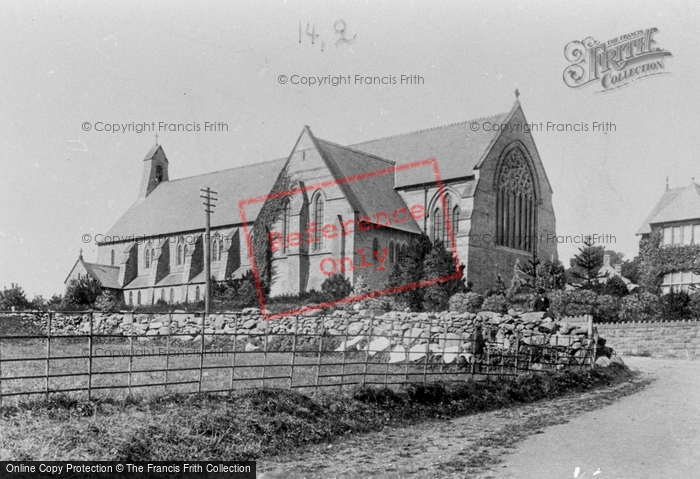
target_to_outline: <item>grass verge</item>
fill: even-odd
[[[347,394],[325,394],[314,399],[292,391],[264,389],[237,393],[230,396],[196,395],[176,395],[145,399],[81,401],[59,395],[48,401],[31,401],[0,411],[0,460],[243,460],[278,455],[308,444],[333,441],[347,434],[378,430],[388,424],[395,426],[429,419],[454,417],[527,403],[624,381],[633,376],[627,367],[614,364],[608,368],[562,373],[545,373],[521,376],[515,379],[444,384],[413,385],[401,390],[360,387]]]

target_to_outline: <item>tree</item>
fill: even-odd
[[[525,275],[527,283],[532,286],[536,286],[538,274],[538,269],[540,264],[540,260],[538,259],[537,254],[533,251],[532,257],[528,260],[526,264],[524,265],[518,261],[517,264],[517,271]]]
[[[328,299],[332,301],[341,299],[349,296],[353,289],[352,284],[343,274],[335,273],[327,278],[321,285],[321,289],[324,295],[328,297]]]
[[[590,236],[584,237],[583,245],[579,249],[579,253],[572,258],[570,263],[572,268],[570,272],[571,278],[576,281],[575,286],[585,289],[592,289],[599,280],[607,277],[607,275],[598,273],[603,265],[603,248],[595,246],[594,239]]]
[[[8,310],[12,308],[22,309],[28,307],[29,303],[23,290],[18,284],[12,283],[10,289],[4,288],[2,292],[0,292],[0,310]]]
[[[601,283],[594,289],[600,294],[610,295],[612,296],[621,297],[625,296],[630,293],[626,284],[619,276],[613,276],[609,278],[608,277],[607,281]]]
[[[638,255],[632,260],[627,260],[622,263],[621,270],[621,275],[628,279],[634,284],[639,284],[641,273],[640,269],[641,259]]]
[[[457,277],[451,280],[430,285],[424,288],[422,306],[424,310],[431,311],[442,311],[447,310],[450,296],[458,292],[466,292],[466,287],[463,276],[463,264],[456,268],[454,256],[448,252],[442,242],[436,242],[432,247],[430,251],[425,257],[423,263],[423,280],[433,280],[448,277],[457,274]]]
[[[535,282],[535,286],[537,289],[541,288],[547,290],[547,291],[559,289],[564,289],[566,282],[565,269],[561,261],[557,260],[552,260],[546,259],[538,264],[537,269],[537,276]]]
[[[99,297],[103,290],[100,282],[92,277],[86,275],[76,279],[70,280],[67,286],[63,301],[65,307],[87,308],[92,307],[97,298]]]
[[[432,245],[428,237],[424,233],[417,238],[412,240],[405,254],[400,254],[399,259],[395,265],[390,276],[388,286],[392,288],[417,284],[423,278],[423,264],[425,257],[431,249]],[[404,290],[393,294],[399,302],[408,305],[413,311],[418,311],[422,308],[423,294],[422,288],[413,288]]]

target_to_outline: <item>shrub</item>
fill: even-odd
[[[89,276],[84,276],[77,279],[70,280],[67,286],[62,305],[67,309],[76,308],[91,308],[102,292],[102,287],[99,281]]]
[[[620,311],[619,316],[622,321],[641,321],[653,319],[659,315],[660,307],[659,298],[654,294],[646,292],[628,295],[620,300]]]
[[[321,287],[322,292],[327,296],[329,300],[338,300],[349,296],[352,291],[352,286],[349,280],[343,274],[336,273],[327,278],[322,284]]]
[[[477,313],[480,309],[484,301],[483,296],[473,292],[469,292],[467,293],[458,293],[452,296],[449,301],[449,311],[461,313]]]
[[[482,311],[489,311],[499,313],[506,313],[508,309],[509,305],[507,300],[504,295],[494,294],[487,297],[484,301],[481,308]]]
[[[565,269],[561,261],[557,260],[555,261],[546,259],[537,266],[537,277],[535,283],[536,288],[542,288],[548,291],[558,289],[563,289],[566,282]]]
[[[597,303],[597,296],[593,291],[587,290],[575,290],[571,291],[557,290],[549,293],[550,301],[550,312],[554,317],[571,316],[577,316],[587,314],[594,314]]]
[[[103,311],[119,311],[121,303],[115,292],[109,290],[105,290],[98,296],[94,303],[94,308]]]
[[[620,301],[619,297],[612,295],[598,295],[594,311],[594,316],[597,321],[613,322],[619,320]]]
[[[682,292],[671,292],[662,296],[660,301],[661,313],[666,320],[680,320],[689,318],[691,316],[690,301],[690,297],[687,292],[680,291]]]
[[[626,284],[620,277],[616,276],[612,276],[606,281],[599,284],[594,290],[600,294],[621,297],[628,295],[629,291]]]
[[[8,310],[14,307],[18,309],[23,309],[28,307],[29,303],[23,290],[19,285],[12,283],[10,289],[5,288],[0,294],[0,310]]]
[[[698,319],[700,319],[700,291],[690,294],[689,306],[691,317]]]

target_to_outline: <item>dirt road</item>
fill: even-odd
[[[580,415],[567,424],[549,427],[543,434],[531,436],[517,446],[517,452],[504,456],[504,462],[495,468],[497,478],[594,478],[602,479],[625,478],[672,478],[685,479],[700,478],[700,361],[655,360],[644,358],[624,358],[630,367],[658,377],[653,384],[644,390],[607,407]]]
[[[579,477],[592,477],[599,466],[602,472],[595,477],[666,477],[640,475],[612,476],[613,464],[621,470],[622,461],[616,460],[611,446],[633,450],[636,442],[649,442],[664,454],[668,447],[684,451],[690,448],[697,424],[682,417],[692,413],[698,420],[697,385],[700,363],[677,363],[635,359],[628,362],[662,378],[635,395],[649,380],[643,378],[611,388],[510,409],[401,428],[388,428],[376,433],[358,436],[339,441],[332,445],[317,446],[299,455],[275,458],[258,462],[259,479],[341,478],[388,479],[503,477],[533,478],[548,477],[574,477],[575,467],[579,467]],[[661,439],[655,431],[676,434]],[[666,408],[669,417],[663,418],[657,411]],[[694,384],[687,381],[690,374],[696,376]],[[677,475],[668,477],[700,477],[699,473],[694,476]],[[545,441],[532,446],[531,440]],[[519,454],[507,455],[517,448]],[[573,420],[565,426],[553,426]],[[591,454],[577,453],[591,449]],[[672,457],[682,456],[685,452],[679,452]],[[677,392],[686,395],[682,400]],[[614,427],[624,423],[627,427]],[[534,435],[533,439],[522,441]],[[637,456],[630,456],[634,462]]]

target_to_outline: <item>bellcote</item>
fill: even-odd
[[[139,194],[139,198],[146,198],[160,183],[168,181],[168,161],[161,145],[156,144],[148,153],[144,159],[144,163],[142,179]]]

